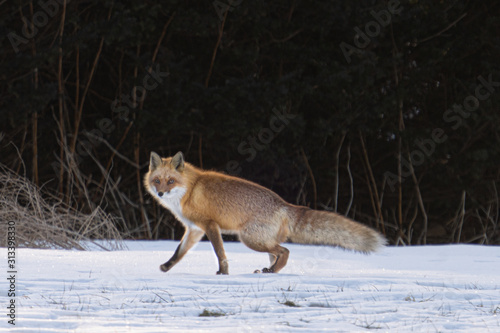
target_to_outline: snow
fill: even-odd
[[[240,243],[225,243],[230,276],[215,275],[217,262],[210,243],[202,242],[168,273],[162,273],[158,266],[170,258],[179,242],[170,241],[126,241],[126,250],[108,252],[98,249],[87,251],[17,249],[16,312],[16,326],[9,325],[4,313],[0,325],[0,331],[25,332],[316,332],[361,332],[374,331],[407,332],[411,331],[424,332],[449,331],[458,332],[500,332],[500,247],[466,245],[387,247],[375,254],[365,255],[328,247],[285,244],[290,251],[289,264],[278,274],[251,274],[255,270],[269,265],[267,254],[254,252]],[[2,278],[0,296],[5,314],[8,300],[6,278]],[[6,249],[2,247],[2,268],[7,259]]]

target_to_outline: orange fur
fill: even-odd
[[[164,271],[168,271],[184,256],[186,252],[206,234],[213,246],[219,261],[219,274],[228,274],[228,265],[222,242],[221,233],[237,234],[242,242],[253,250],[270,253],[271,266],[262,271],[276,273],[285,266],[288,258],[288,250],[279,244],[288,240],[305,244],[318,244],[338,246],[358,251],[367,252],[373,251],[385,243],[384,238],[370,228],[335,213],[312,210],[306,207],[292,205],[286,202],[274,192],[255,183],[239,178],[212,171],[205,171],[185,162],[181,152],[172,157],[164,158],[151,152],[150,170],[145,176],[145,186],[149,193],[162,205],[171,211],[186,228],[186,232],[179,246],[171,259],[159,267]]]

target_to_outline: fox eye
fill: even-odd
[[[161,183],[159,179],[155,178],[157,179],[154,179],[154,183],[159,184]]]
[[[167,183],[169,185],[173,184],[174,182],[174,180],[173,179],[169,179]]]

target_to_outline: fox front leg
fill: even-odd
[[[230,273],[228,273],[228,264],[225,252],[223,245],[223,242],[219,226],[214,222],[210,222],[207,226],[205,231],[208,238],[211,242],[219,262],[219,269],[216,274],[222,274],[226,275]]]
[[[187,228],[183,237],[173,256],[166,262],[160,266],[160,271],[166,272],[170,270],[173,266],[179,262],[188,251],[190,249],[197,243],[200,241],[204,234],[203,230],[197,229]]]

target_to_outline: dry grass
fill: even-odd
[[[92,244],[107,250],[122,248],[120,233],[115,226],[117,218],[105,213],[99,206],[87,214],[81,212],[70,207],[51,195],[46,193],[37,187],[27,179],[16,174],[4,166],[0,164],[0,235],[7,235],[7,221],[15,221],[17,247],[44,248],[75,249],[85,250]],[[6,246],[7,237],[0,237],[0,246]]]

